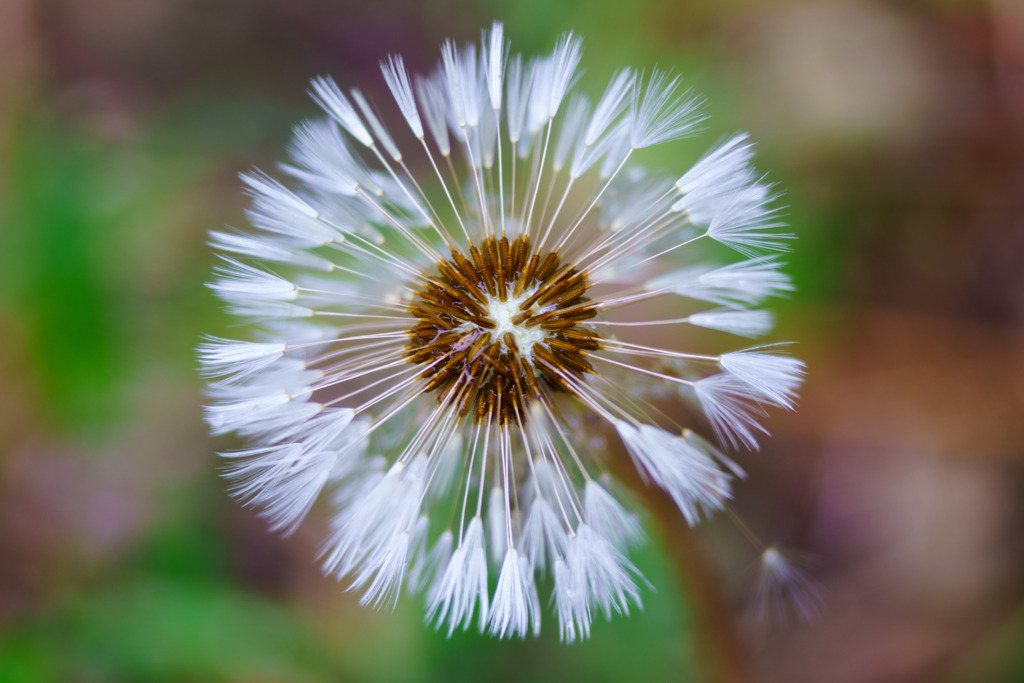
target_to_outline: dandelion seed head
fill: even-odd
[[[695,327],[747,338],[767,334],[774,320],[764,303],[793,289],[776,254],[790,245],[772,204],[778,193],[752,165],[754,147],[742,133],[712,148],[691,167],[660,174],[636,166],[635,151],[697,134],[707,117],[677,75],[631,67],[618,70],[598,97],[575,91],[583,50],[579,36],[564,34],[547,56],[511,55],[503,26],[496,22],[475,46],[444,42],[433,74],[410,74],[399,54],[380,63],[395,116],[360,90],[320,76],[310,86],[322,118],[297,124],[283,183],[259,171],[244,174],[251,231],[211,232],[210,244],[225,254],[209,286],[247,330],[236,339],[207,338],[198,349],[202,373],[208,378],[206,419],[213,434],[233,432],[248,441],[244,449],[222,453],[233,493],[265,514],[272,528],[288,533],[323,499],[332,519],[321,557],[324,570],[361,594],[362,604],[392,610],[403,590],[424,595],[427,619],[446,633],[473,627],[501,638],[537,634],[546,601],[566,643],[589,637],[596,615],[626,614],[640,604],[645,582],[626,554],[644,538],[640,514],[607,469],[608,453],[618,439],[646,481],[666,491],[691,526],[725,506],[741,468],[689,427],[716,435],[721,446],[756,447],[766,406],[793,408],[804,367],[774,346],[697,355],[687,345]],[[684,429],[650,399],[696,398],[702,418]],[[708,262],[702,250],[723,245],[736,253],[732,260]],[[645,330],[671,325],[663,346],[650,346]],[[788,583],[769,555],[775,586]],[[537,585],[553,587],[550,602],[539,599]]]

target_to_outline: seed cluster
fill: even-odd
[[[479,247],[471,243],[468,256],[453,248],[451,258],[437,262],[437,275],[426,277],[408,310],[417,320],[409,332],[405,355],[410,362],[428,365],[419,376],[427,381],[424,391],[436,391],[440,404],[456,403],[462,417],[470,413],[479,423],[495,419],[502,425],[527,420],[529,403],[553,390],[576,394],[567,378],[578,377],[593,370],[584,353],[600,348],[600,337],[578,325],[597,313],[584,295],[589,285],[587,274],[561,262],[558,252],[534,253],[527,237],[518,237],[511,242],[504,235],[499,239],[486,237]]]

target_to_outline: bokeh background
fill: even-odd
[[[950,1],[544,0],[334,2],[326,0],[0,0],[0,681],[628,681],[726,680],[702,660],[726,638],[744,679],[787,682],[1024,681],[1024,112],[1024,4],[1007,0]],[[272,536],[258,517],[227,498],[214,451],[230,444],[206,436],[193,349],[201,333],[229,334],[231,325],[203,285],[214,259],[204,241],[207,229],[244,224],[238,172],[279,159],[293,123],[316,112],[305,91],[309,77],[326,72],[385,101],[377,60],[395,50],[417,71],[431,68],[443,37],[474,41],[494,18],[503,19],[515,50],[536,54],[569,28],[585,35],[583,88],[596,92],[620,64],[673,66],[708,100],[710,138],[745,128],[759,141],[759,166],[786,191],[787,219],[801,238],[789,262],[800,291],[781,305],[781,338],[796,339],[810,370],[799,412],[772,417],[772,438],[759,454],[740,456],[751,476],[737,488],[737,509],[757,533],[801,551],[827,592],[827,607],[814,623],[765,623],[752,615],[753,555],[728,519],[704,524],[693,539],[665,520],[651,525],[651,543],[635,558],[651,582],[643,612],[596,625],[591,641],[563,647],[549,618],[542,639],[505,643],[465,633],[449,640],[422,625],[422,606],[406,599],[392,616],[363,609],[313,562],[324,526],[317,514],[291,539]],[[687,576],[690,561],[709,570],[725,614],[709,619]],[[666,169],[686,163],[662,156]]]

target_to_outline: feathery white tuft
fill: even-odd
[[[749,384],[729,373],[723,373],[702,378],[693,385],[694,392],[703,410],[716,434],[722,442],[734,448],[744,447],[753,451],[759,448],[757,433],[767,434],[767,430],[761,425],[758,418],[765,414],[758,401],[759,395]]]
[[[327,259],[298,250],[282,243],[278,243],[268,236],[255,238],[239,234],[216,231],[211,231],[209,244],[218,250],[256,259],[289,265],[297,267],[329,272],[334,270],[335,266]]]
[[[524,553],[536,570],[543,571],[554,562],[556,558],[565,556],[568,539],[566,531],[557,514],[547,500],[541,497],[536,497],[531,504],[522,530],[520,543]]]
[[[502,102],[502,91],[505,61],[508,53],[508,43],[504,40],[503,25],[495,20],[489,33],[485,33],[483,42],[487,47],[484,69],[491,108],[496,112],[500,111]]]
[[[756,181],[756,176],[750,164],[754,155],[754,147],[746,133],[740,133],[716,145],[706,153],[685,173],[675,183],[676,189],[684,196],[673,205],[674,211],[686,211],[694,215],[711,215],[707,207],[733,195]],[[695,219],[698,225],[706,225],[701,221]]]
[[[643,424],[638,428],[619,420],[615,426],[640,472],[657,485],[669,493],[691,527],[699,523],[702,511],[707,512],[722,509],[726,500],[731,496],[728,475],[721,470],[709,456],[682,437],[674,435],[654,426]]]
[[[825,601],[824,590],[818,581],[796,564],[775,546],[769,546],[761,553],[758,571],[758,585],[755,597],[755,609],[761,618],[774,618],[782,622],[791,614],[808,623],[818,616],[824,607]]]
[[[441,580],[429,600],[428,619],[434,620],[439,626],[447,622],[449,636],[459,627],[465,630],[471,621],[475,609],[478,614],[479,628],[482,633],[486,625],[489,612],[489,596],[487,582],[487,563],[485,554],[483,525],[480,517],[474,517],[468,525],[464,539],[452,554]]]
[[[490,633],[499,637],[514,635],[524,638],[529,629],[531,621],[539,611],[539,606],[535,608],[531,603],[536,597],[535,588],[531,588],[532,580],[532,572],[526,573],[517,551],[510,547],[505,555],[490,611],[488,624]]]
[[[373,146],[374,142],[372,137],[348,99],[340,89],[332,78],[323,76],[315,78],[312,82],[313,94],[318,103],[350,134],[367,147]]]
[[[237,381],[268,367],[283,356],[287,349],[287,345],[282,343],[264,343],[223,339],[210,336],[198,349],[201,366],[204,373],[209,376],[222,376],[221,382]]]
[[[782,264],[773,256],[762,256],[712,269],[702,266],[684,268],[659,277],[646,283],[649,290],[666,289],[686,297],[723,305],[738,306],[757,305],[768,297],[781,295],[794,289],[788,276],[779,270]]]
[[[534,95],[541,103],[546,104],[546,115],[552,119],[557,113],[565,95],[575,82],[577,75],[577,69],[582,53],[582,40],[570,32],[560,37],[551,56],[545,61],[544,78],[534,80]]]
[[[234,461],[228,468],[227,477],[234,482],[234,493],[243,499],[259,503],[274,529],[281,529],[291,534],[304,517],[324,486],[331,472],[345,452],[334,449],[334,444],[349,426],[352,418],[352,411],[346,411],[332,424],[332,430],[316,434],[301,442],[231,452],[223,454]]]
[[[761,399],[790,410],[795,407],[796,392],[802,383],[805,369],[804,362],[778,353],[777,347],[754,347],[754,348],[723,354],[720,361],[721,367],[754,389]]]
[[[580,524],[569,544],[568,565],[574,588],[589,595],[591,606],[604,612],[609,620],[612,612],[628,614],[630,605],[641,606],[639,591],[633,577],[639,573],[630,561],[605,538],[585,524]]]
[[[417,108],[410,81],[403,59],[400,55],[390,55],[387,60],[381,62],[381,68],[388,86],[406,121],[417,138],[422,139],[424,135],[423,125]]]
[[[215,270],[216,279],[208,285],[224,301],[286,301],[295,300],[298,296],[298,287],[293,283],[272,273],[261,270],[226,257],[222,257],[226,265],[218,266]]]
[[[769,311],[761,309],[757,310],[723,308],[714,310],[696,313],[689,316],[690,323],[697,326],[721,331],[738,336],[749,337],[758,337],[768,333],[774,328],[774,315]]]
[[[790,234],[772,232],[784,225],[777,217],[777,210],[766,208],[766,202],[770,199],[759,185],[738,194],[728,202],[724,202],[714,209],[707,232],[708,236],[748,257],[752,257],[764,251],[787,251],[791,248],[788,242],[796,236]]]
[[[594,480],[589,480],[584,487],[584,514],[589,526],[610,541],[618,549],[624,552],[628,547],[641,543],[645,537],[642,527],[636,516],[627,510],[603,487]]]
[[[699,111],[700,103],[699,99],[688,93],[677,94],[680,78],[654,68],[645,84],[637,86],[633,91],[630,119],[630,144],[635,149],[640,149],[691,135],[695,133],[700,122],[705,118]],[[638,80],[643,83],[642,75]]]

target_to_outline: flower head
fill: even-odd
[[[252,447],[224,454],[236,494],[261,507],[275,528],[293,530],[322,493],[335,509],[323,564],[375,606],[394,606],[403,586],[425,594],[429,619],[449,632],[472,625],[501,637],[539,631],[541,615],[537,575],[553,578],[553,608],[564,641],[588,636],[593,616],[639,607],[641,579],[626,555],[643,533],[605,469],[607,444],[628,454],[643,476],[669,493],[690,525],[724,505],[741,470],[695,431],[683,430],[648,401],[668,390],[694,400],[722,445],[755,448],[765,406],[792,407],[803,366],[771,346],[706,355],[685,348],[699,328],[751,338],[770,332],[773,317],[759,305],[792,289],[777,255],[789,245],[771,202],[774,194],[751,165],[753,148],[744,134],[722,141],[678,176],[656,177],[634,165],[638,150],[698,133],[701,103],[671,73],[625,70],[616,74],[596,104],[573,92],[583,45],[577,36],[563,35],[550,55],[529,60],[510,55],[501,25],[496,22],[478,47],[445,42],[434,74],[412,77],[398,55],[382,62],[383,76],[409,129],[393,133],[360,90],[343,91],[331,78],[314,79],[311,92],[327,116],[297,126],[285,184],[258,172],[242,176],[252,198],[250,233],[213,232],[210,242],[225,255],[210,286],[234,314],[254,325],[248,340],[208,339],[199,351],[209,381],[207,419],[214,433],[238,432]],[[653,328],[667,333],[663,347],[642,343]],[[722,263],[704,260],[704,254],[739,252]],[[672,310],[670,318],[650,318],[650,310]]]

